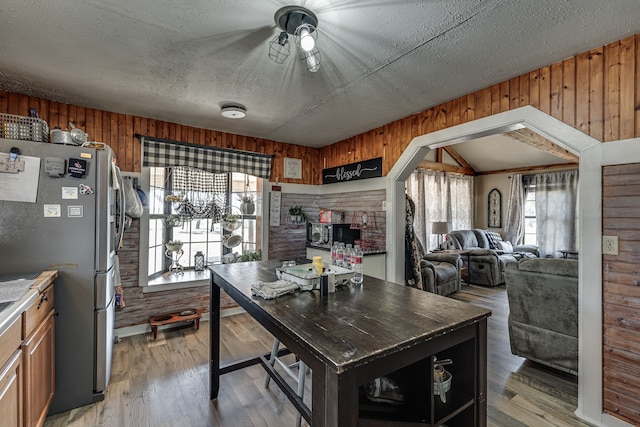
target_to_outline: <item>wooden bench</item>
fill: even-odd
[[[158,326],[166,325],[181,322],[193,321],[196,329],[199,330],[199,326],[201,314],[198,310],[192,309],[184,310],[184,311],[152,316],[149,319],[153,334],[155,340],[157,337],[157,330]]]

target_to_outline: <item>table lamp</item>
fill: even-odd
[[[448,234],[449,230],[448,229],[448,223],[446,222],[432,222],[431,230],[432,234],[434,234],[438,235],[438,249],[442,249],[442,245],[441,236],[444,235]]]

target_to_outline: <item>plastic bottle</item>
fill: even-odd
[[[337,265],[337,254],[338,242],[335,242],[331,248],[331,265]]]
[[[351,244],[347,244],[344,252],[343,259],[343,266],[348,269],[352,269],[351,258],[353,249]]]
[[[344,248],[344,243],[340,242],[338,243],[338,247],[336,250],[336,265],[341,267],[343,266]]]
[[[353,278],[351,278],[351,281],[356,284],[361,284],[363,281],[363,252],[359,245],[356,245],[353,250],[353,254],[352,258],[354,274]]]

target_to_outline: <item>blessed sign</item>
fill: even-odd
[[[371,178],[380,177],[382,176],[382,157],[377,158],[327,169],[323,169],[323,184],[352,181]]]

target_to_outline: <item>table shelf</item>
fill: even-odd
[[[406,401],[402,404],[377,403],[368,399],[365,390],[365,386],[360,387],[359,409],[360,425],[382,425],[377,422],[383,421],[389,425],[409,425],[438,426],[445,423],[449,426],[465,426],[474,425],[474,409],[479,400],[477,375],[480,375],[475,361],[478,350],[475,337],[443,349],[437,355],[430,355],[422,360],[391,373],[384,375],[400,385],[404,392]],[[446,403],[442,402],[439,395],[433,393],[433,356],[439,359],[452,359],[453,363],[445,367],[452,375],[451,389],[446,393]]]

